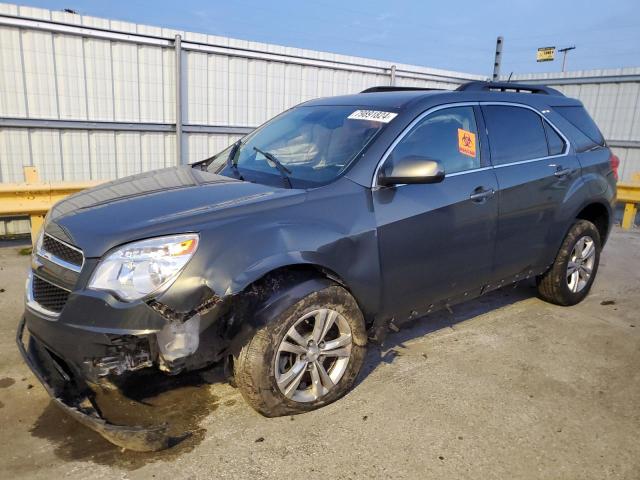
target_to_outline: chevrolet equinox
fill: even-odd
[[[393,320],[417,317],[527,278],[536,280],[540,298],[565,307],[580,302],[590,291],[613,219],[618,162],[581,103],[545,86],[473,81],[451,91],[376,86],[359,94],[312,100],[285,111],[213,157],[194,163],[118,179],[68,197],[51,208],[36,244],[26,285],[26,309],[18,330],[18,345],[27,363],[60,407],[116,444],[136,450],[157,450],[171,444],[163,427],[119,426],[104,419],[95,400],[96,388],[117,388],[119,378],[156,368],[168,375],[225,364],[246,401],[265,417],[291,415],[319,408],[341,398],[353,385],[364,361],[368,339],[380,339]]]

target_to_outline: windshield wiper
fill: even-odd
[[[237,161],[232,163],[231,160],[237,153],[238,149],[242,144],[242,140],[240,139],[233,144],[232,149],[229,154],[226,161],[227,165],[234,170],[239,174],[237,167]],[[191,166],[199,166],[202,170],[206,170],[213,161],[217,159],[222,152],[218,152],[212,156],[196,162],[192,163]]]
[[[243,175],[241,175],[237,166],[237,161],[236,157],[239,149],[242,144],[242,140],[238,140],[233,144],[232,148],[227,157],[226,162],[228,167],[232,170],[238,175],[241,180]]]
[[[293,188],[289,176],[292,172],[286,167],[271,153],[263,150],[254,146],[253,149],[257,152],[261,154],[268,160],[267,164],[271,165],[268,161],[272,162],[275,167],[280,173],[285,183],[290,189]]]

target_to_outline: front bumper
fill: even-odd
[[[76,374],[73,369],[62,361],[25,328],[25,322],[23,318],[18,327],[16,340],[19,351],[27,364],[52,398],[53,402],[65,412],[84,425],[98,433],[114,444],[127,449],[137,451],[156,451],[165,449],[179,442],[183,438],[169,437],[167,424],[150,427],[115,425],[104,419],[96,402],[92,391],[83,379]]]

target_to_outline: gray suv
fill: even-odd
[[[112,424],[101,416],[96,390],[116,387],[146,370],[158,369],[169,375],[223,364],[249,404],[264,416],[291,415],[319,408],[340,398],[352,387],[364,361],[367,341],[382,339],[392,320],[417,317],[527,278],[536,279],[540,298],[559,305],[575,305],[589,293],[612,222],[618,162],[581,103],[550,88],[509,83],[472,82],[452,91],[379,87],[354,95],[313,100],[286,111],[216,155],[195,164],[149,172],[107,183],[67,198],[51,208],[36,246],[26,288],[26,307],[17,342],[25,359],[59,406],[118,445],[137,450],[156,450],[172,444],[164,426],[147,428]]]

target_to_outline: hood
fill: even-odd
[[[102,256],[109,249],[127,242],[159,235],[197,231],[204,225],[213,221],[218,217],[229,218],[231,213],[244,214],[274,207],[273,202],[282,199],[285,204],[302,200],[303,190],[290,190],[242,181],[214,174],[187,166],[182,166],[148,172],[106,183],[71,196],[56,204],[49,213],[45,230],[50,234],[81,248],[87,258]]]

